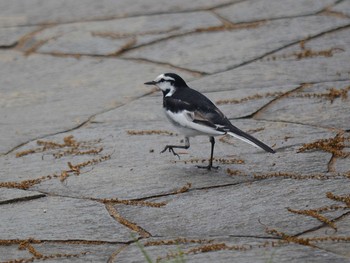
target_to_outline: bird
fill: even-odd
[[[145,82],[144,85],[153,85],[159,88],[163,94],[163,107],[165,114],[169,121],[173,124],[180,134],[184,135],[185,139],[185,145],[166,145],[161,153],[167,151],[172,152],[175,156],[180,157],[173,149],[187,149],[191,146],[189,138],[201,135],[207,135],[211,144],[211,149],[209,163],[207,166],[196,166],[199,168],[204,168],[208,170],[219,168],[213,165],[213,158],[215,141],[214,136],[226,135],[226,134],[239,139],[258,148],[260,148],[270,153],[276,153],[273,149],[259,140],[233,125],[220,109],[209,99],[201,93],[189,87],[183,79],[178,75],[174,73],[163,73],[156,77],[153,81]]]

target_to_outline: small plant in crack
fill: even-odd
[[[61,158],[68,155],[72,156],[79,155],[97,155],[103,151],[103,147],[96,147],[95,145],[101,142],[101,139],[88,141],[79,141],[75,139],[73,135],[70,135],[63,138],[63,142],[58,142],[47,140],[37,140],[36,142],[39,147],[17,152],[15,157],[19,158],[31,154],[45,152],[49,152],[55,159]]]
[[[127,134],[130,135],[164,135],[173,136],[177,136],[178,134],[164,130],[127,130]]]
[[[185,254],[182,250],[179,245],[179,242],[176,242],[177,247],[177,251],[175,252],[170,251],[169,253],[174,256],[164,259],[161,258],[159,256],[156,261],[158,263],[158,262],[171,263],[169,262],[180,263],[184,263],[186,262],[184,256]],[[138,240],[134,234],[131,234],[132,239],[133,237],[134,242],[137,246],[141,252],[145,259],[147,263],[154,263],[155,261],[153,261],[150,255],[145,249],[145,245]],[[147,242],[144,244],[149,244],[153,242]]]
[[[326,152],[332,153],[335,157],[345,158],[350,156],[350,152],[345,152],[343,151],[346,146],[346,142],[350,142],[350,136],[348,137],[344,136],[343,132],[337,134],[334,138],[320,139],[313,142],[304,144],[299,148],[298,153],[304,152],[312,150],[320,150]]]
[[[134,239],[135,243],[138,247],[144,256],[146,260],[146,262],[150,263],[154,263],[153,262],[151,258],[145,249],[143,245],[143,244],[140,243],[139,240],[138,241],[134,235],[132,235],[133,239]]]
[[[70,135],[63,138],[63,142],[59,142],[50,140],[37,140],[36,142],[39,147],[22,151],[16,153],[16,158],[20,158],[29,154],[42,153],[44,152],[52,155],[56,159],[60,158],[64,156],[93,155],[98,157],[74,164],[68,160],[67,164],[67,168],[58,173],[41,176],[33,179],[18,181],[0,182],[0,188],[16,188],[25,190],[33,186],[41,183],[45,181],[57,178],[63,183],[68,177],[73,175],[78,176],[84,173],[82,170],[87,167],[93,167],[110,159],[113,153],[110,154],[100,155],[104,149],[95,145],[101,142],[101,139],[85,141],[75,139],[73,135]]]

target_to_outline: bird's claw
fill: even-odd
[[[172,154],[178,157],[180,160],[180,156],[173,150],[173,147],[167,146],[159,153],[163,153],[167,150],[170,150],[168,151],[174,153]]]

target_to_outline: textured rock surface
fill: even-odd
[[[349,0],[262,0],[162,1],[104,1],[0,0],[0,262],[146,262],[145,253],[154,261],[221,262],[349,262],[350,117],[350,71],[350,23]],[[161,93],[143,83],[165,72],[177,72],[195,89],[202,92],[218,105],[234,125],[272,146],[278,152],[272,155],[231,138],[217,136],[213,161],[221,168],[213,171],[199,170],[196,166],[208,161],[210,146],[207,137],[191,138],[191,149],[178,151],[180,159],[168,152],[159,154],[166,144],[183,144],[183,137],[176,133],[163,114]]]
[[[164,62],[202,72],[213,73],[231,69],[248,62],[259,58],[276,50],[292,44],[309,37],[349,24],[349,20],[336,17],[320,16],[315,16],[276,20],[270,21],[252,26],[252,28],[245,28],[226,31],[214,32],[205,32],[193,35],[185,36],[174,39],[168,40],[128,52],[123,56],[131,58],[141,58],[159,62]]]
[[[31,55],[28,59],[17,52],[6,52],[2,51],[0,55],[0,62],[2,70],[2,80],[1,100],[2,109],[1,122],[7,125],[1,125],[1,143],[0,150],[3,154],[12,148],[31,139],[68,130],[81,125],[95,114],[118,107],[126,102],[145,95],[149,90],[141,84],[150,76],[156,75],[164,67],[129,61],[124,61],[117,59],[109,59],[105,60],[90,58],[57,58],[52,63],[52,57],[40,55]],[[56,77],[56,81],[51,81]]]
[[[268,19],[273,19],[289,17],[295,17],[299,16],[315,14],[327,8],[327,7],[336,3],[336,1],[332,0],[309,1],[307,0],[284,0],[283,2],[276,0],[263,0],[261,1],[247,0],[224,7],[216,10],[219,14],[234,23],[241,22],[247,22],[263,20]]]
[[[34,45],[43,41],[45,42],[38,48],[38,52],[44,53],[80,54],[103,55],[112,55],[123,51],[124,49],[147,44],[174,36],[192,32],[202,29],[218,26],[222,24],[219,19],[209,12],[191,12],[189,13],[156,15],[135,17],[111,20],[105,23],[93,22],[66,24],[46,29],[35,35],[35,40]],[[165,23],[158,23],[161,19]]]
[[[203,10],[231,3],[238,2],[238,0],[196,0],[189,2],[185,0],[173,1],[167,0],[161,4],[156,0],[140,0],[134,1],[131,5],[128,0],[124,0],[116,2],[105,0],[98,3],[92,0],[84,1],[79,0],[72,3],[67,0],[60,1],[50,0],[31,0],[23,2],[14,1],[9,3],[5,0],[0,1],[1,26],[17,26],[39,24],[64,23],[80,21],[104,20],[116,17],[128,17],[161,13],[182,12],[196,10]]]
[[[25,239],[30,237],[45,240],[90,240],[115,241],[124,242],[130,240],[130,233],[127,229],[115,222],[112,218],[108,216],[108,212],[104,209],[104,205],[92,201],[75,199],[60,197],[46,197],[35,200],[14,204],[2,205],[0,209],[3,222],[1,227],[7,231],[2,233],[2,239]],[[27,222],[30,217],[30,223]]]

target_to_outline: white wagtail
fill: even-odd
[[[211,154],[208,166],[197,166],[200,168],[205,168],[209,170],[212,168],[218,168],[212,166],[215,140],[214,136],[224,135],[227,134],[268,152],[275,153],[275,151],[265,144],[252,136],[235,127],[221,111],[205,96],[199,92],[190,88],[182,78],[176,74],[172,73],[160,74],[154,81],[143,83],[146,85],[155,85],[163,92],[163,107],[168,118],[172,124],[176,127],[179,132],[185,136],[185,145],[167,145],[161,153],[168,151],[179,157],[179,155],[173,150],[176,148],[188,149],[190,147],[189,138],[200,135],[205,135],[209,136],[211,145]]]

